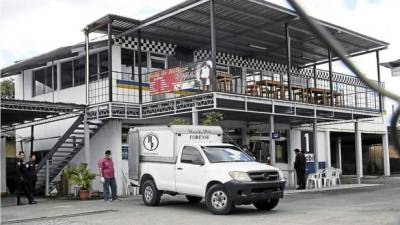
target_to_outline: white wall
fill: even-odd
[[[98,160],[104,156],[105,150],[110,149],[112,152],[112,156],[114,164],[116,183],[117,181],[117,191],[118,195],[123,195],[124,185],[122,171],[122,138],[121,140],[122,132],[122,125],[121,121],[117,120],[110,120],[104,124],[102,128],[93,136],[90,142],[90,160],[89,167],[92,172],[99,173],[97,164]],[[70,163],[70,165],[76,165],[83,162],[86,162],[83,148],[74,158]],[[96,191],[97,190],[102,191],[103,189],[100,177],[96,177],[92,184],[92,190]]]

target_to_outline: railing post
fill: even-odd
[[[139,91],[139,104],[141,104],[143,103],[143,99],[142,78],[142,58],[141,56],[142,52],[141,33],[141,29],[137,30],[138,48],[137,47],[138,55],[138,73]]]
[[[287,68],[288,86],[288,96],[290,101],[294,100],[293,99],[292,94],[291,77],[291,41],[289,29],[289,24],[287,23],[285,23],[286,42],[287,58]],[[283,80],[282,81],[283,83]]]
[[[216,78],[217,74],[216,69],[216,36],[215,25],[214,6],[214,0],[210,0],[210,23],[211,43],[211,57],[212,65],[210,77],[211,79],[211,91],[216,91]]]
[[[113,95],[112,78],[112,42],[112,21],[111,21],[107,24],[108,32],[108,67],[109,85],[109,102],[112,102]]]
[[[45,182],[45,196],[49,196],[49,170],[50,160],[46,160],[46,167]]]
[[[89,96],[89,32],[86,28],[84,32],[85,36],[85,75],[86,81],[85,85],[86,91],[86,105],[88,105],[90,101]]]
[[[332,53],[330,49],[328,49],[328,58],[329,74],[329,80],[330,96],[331,106],[334,106],[334,102],[333,89],[333,80],[332,63]]]

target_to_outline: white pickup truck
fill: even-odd
[[[158,205],[163,194],[177,195],[184,194],[190,203],[200,202],[204,197],[207,208],[214,214],[229,214],[235,205],[252,204],[259,210],[269,210],[276,207],[283,195],[285,184],[281,171],[271,166],[255,162],[253,158],[234,145],[222,143],[222,128],[215,126],[198,126],[175,125],[171,126],[153,126],[132,128],[129,133],[129,177],[135,185],[139,186],[143,202],[150,207]]]

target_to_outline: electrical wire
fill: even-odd
[[[311,17],[307,14],[302,6],[295,0],[287,0],[292,7],[306,23],[317,37],[327,45],[332,52],[336,54],[345,65],[369,87],[380,93],[384,96],[388,97],[400,103],[400,96],[386,90],[378,84],[373,81],[368,79],[355,65],[349,57],[347,57],[348,53],[334,37],[324,28],[317,23],[316,20]],[[400,105],[399,105],[393,115],[391,121],[391,134],[393,137],[393,143],[398,152],[400,153],[400,142],[398,139],[398,131],[397,126],[400,115]]]

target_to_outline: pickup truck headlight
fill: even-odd
[[[230,171],[229,174],[232,178],[232,179],[243,182],[250,181],[251,181],[251,179],[248,174],[247,172],[235,171]]]

